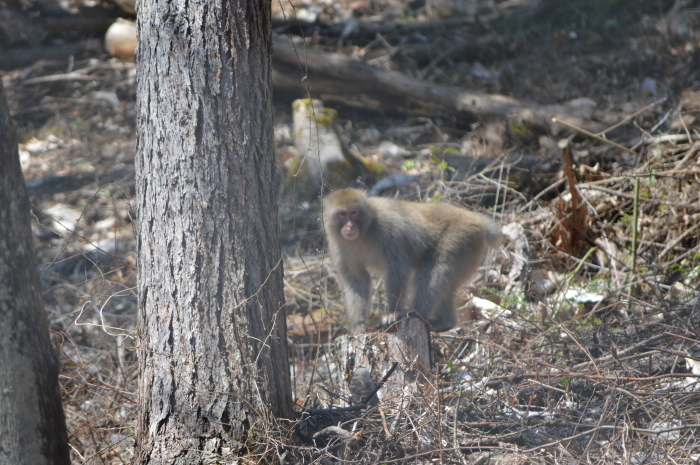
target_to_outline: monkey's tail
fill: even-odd
[[[487,220],[486,236],[486,240],[489,246],[494,248],[498,247],[501,243],[503,236],[501,229],[497,224],[490,220]]]

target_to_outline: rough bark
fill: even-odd
[[[50,343],[48,322],[43,307],[38,276],[34,263],[34,253],[30,223],[30,206],[20,165],[15,130],[11,121],[2,85],[0,80],[0,464],[37,465],[70,463],[65,422],[58,382],[58,361]]]
[[[397,369],[378,392],[380,401],[402,393],[406,393],[406,385],[412,385],[410,391],[416,391],[415,384],[424,382],[432,378],[431,371],[430,345],[429,332],[424,322],[417,318],[410,318],[399,323],[396,332],[373,334],[346,335],[338,337],[335,342],[340,358],[340,370],[344,374],[350,390],[347,394],[352,399],[351,381],[356,370],[368,370],[373,381],[378,382],[390,369],[395,361],[399,364]]]
[[[255,441],[263,441],[271,416],[291,416],[291,395],[283,302],[282,264],[279,244],[272,119],[270,7],[269,1],[146,0],[139,2],[138,21],[136,190],[138,199],[138,226],[140,362],[139,410],[135,464],[195,464],[209,462],[219,456],[240,455],[256,448]]]

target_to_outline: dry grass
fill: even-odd
[[[630,116],[613,140],[637,152],[637,156],[573,131],[535,136],[521,145],[503,123],[479,125],[468,132],[422,119],[345,122],[361,153],[398,171],[420,175],[420,182],[384,194],[463,203],[494,216],[509,236],[501,248],[491,253],[478,279],[464,292],[497,304],[489,309],[475,300],[459,309],[465,320],[458,329],[432,337],[436,366],[432,378],[393,397],[380,390],[380,404],[353,411],[338,410],[347,406],[347,381],[334,343],[343,332],[342,296],[323,250],[316,200],[293,198],[287,185],[280,200],[285,260],[285,286],[292,353],[294,395],[300,412],[292,427],[283,422],[258,435],[261,461],[288,463],[541,463],[592,464],[697,463],[699,452],[700,403],[698,399],[700,307],[697,297],[700,280],[700,139],[694,117],[700,101],[693,87],[653,106],[633,98],[640,90],[617,59],[631,51],[616,49],[605,53],[607,74],[622,75],[620,89],[609,89],[596,115],[609,126]],[[133,228],[133,66],[121,63],[76,61],[75,69],[90,68],[96,81],[56,84],[39,92],[23,80],[56,72],[47,63],[3,76],[26,142],[58,140],[31,155],[25,170],[34,206],[36,242],[46,308],[62,364],[60,377],[74,464],[120,464],[132,461],[137,387],[135,252]],[[523,78],[505,91],[532,90],[518,97],[544,101],[567,72],[590,87],[566,89],[574,97],[608,84],[587,77],[586,67],[601,68],[596,50],[583,56],[581,69],[569,64],[567,52],[551,49],[545,62],[524,54],[515,61]],[[362,138],[373,130],[409,151],[410,158],[380,156],[376,146]],[[484,169],[447,171],[441,161],[459,162],[457,154],[491,159]],[[633,41],[652,48],[660,60],[674,60],[658,37],[645,45],[641,37]],[[558,144],[566,136],[572,158],[568,174]],[[289,116],[279,111],[277,133],[289,133]],[[517,165],[529,155],[537,161],[527,173]],[[116,107],[97,92],[113,93],[121,101]],[[293,144],[280,135],[278,147],[282,154]],[[78,225],[73,228],[69,215],[57,205],[78,214]],[[667,87],[684,88],[674,72]],[[381,285],[376,292],[375,309],[382,305]],[[375,383],[385,372],[370,373]],[[506,71],[506,62],[492,64]]]
[[[460,463],[490,459],[515,463],[694,463],[700,455],[697,348],[700,326],[700,303],[696,297],[698,237],[688,220],[700,205],[696,185],[695,142],[667,148],[656,160],[627,173],[588,180],[583,175],[577,185],[587,211],[585,242],[579,249],[555,240],[571,231],[561,231],[566,222],[567,191],[552,200],[509,205],[500,215],[504,223],[510,220],[525,227],[491,257],[491,271],[472,287],[473,293],[500,304],[500,309],[475,311],[477,319],[433,338],[436,367],[433,380],[360,412],[325,412],[301,417],[300,434],[310,458],[353,463],[429,462],[434,461]],[[308,258],[287,261],[288,286],[305,290],[303,296],[292,291],[299,310],[315,312],[317,326],[307,323],[305,341],[295,345],[296,395],[307,406],[343,406],[347,385],[333,345],[326,342],[326,335],[335,332],[339,294],[334,279],[324,280],[325,262]],[[637,267],[633,270],[630,243],[634,202],[639,205]],[[460,189],[434,182],[423,185],[422,197],[431,197],[441,187],[446,197]],[[528,242],[529,263],[514,276],[510,271],[520,263],[514,249],[523,250],[522,241]],[[633,191],[634,180],[641,177],[644,186],[635,199]],[[322,319],[322,309],[329,309],[334,318]],[[683,162],[693,164],[679,173],[677,166]],[[384,373],[372,373],[375,381]]]

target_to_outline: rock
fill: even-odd
[[[75,229],[81,217],[81,212],[71,208],[63,204],[57,204],[52,207],[45,210],[45,214],[52,219],[53,227],[54,231],[63,236],[67,237],[71,235]]]
[[[108,28],[105,37],[105,49],[110,55],[115,56],[123,60],[133,62],[135,61],[135,52],[137,44],[137,31],[135,22],[119,18]]]

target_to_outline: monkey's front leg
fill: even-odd
[[[381,326],[386,329],[393,325],[397,321],[403,319],[407,314],[405,302],[407,298],[406,294],[410,268],[410,264],[407,260],[406,263],[395,263],[398,265],[391,269],[385,278],[386,294],[387,307],[382,315]]]
[[[369,308],[371,284],[371,277],[367,272],[361,273],[358,277],[348,271],[341,273],[346,307],[346,311],[349,322],[349,329],[352,334],[360,334],[366,332],[366,321]]]

